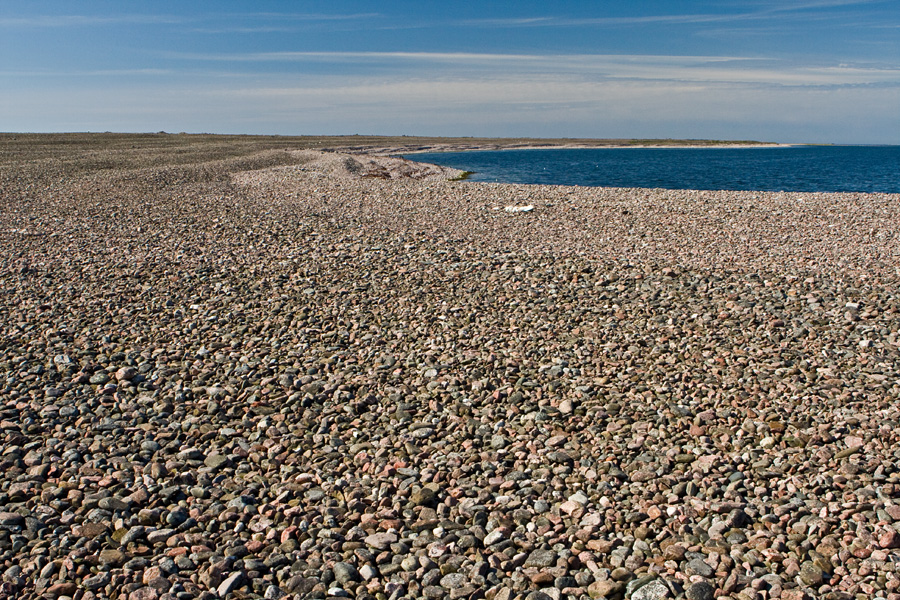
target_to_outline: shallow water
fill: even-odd
[[[867,192],[900,193],[900,146],[792,146],[787,147],[733,148],[633,148],[537,149],[415,154],[406,156],[411,160],[433,163],[474,172],[473,181],[538,184],[681,189],[786,191],[803,192]]]

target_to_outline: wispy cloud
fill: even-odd
[[[813,130],[843,118],[856,120],[859,127],[872,127],[871,123],[885,123],[884,103],[900,100],[900,87],[871,89],[845,88],[823,95],[811,88],[800,95],[786,88],[763,88],[737,83],[682,82],[641,80],[587,81],[567,76],[547,76],[526,81],[511,77],[492,80],[414,81],[343,81],[338,79],[300,86],[258,87],[231,90],[230,94],[238,105],[258,105],[289,120],[298,121],[312,114],[323,123],[359,128],[358,115],[369,115],[369,131],[406,131],[405,127],[441,127],[444,132],[458,131],[459,123],[467,123],[470,134],[499,133],[512,126],[540,136],[562,131],[569,135],[626,136],[637,130],[648,136],[660,131],[678,137],[696,135],[699,130],[709,131],[718,124],[742,123],[744,127],[755,119],[770,129],[755,133],[764,139],[785,140],[787,134],[777,129],[801,123]],[[811,141],[808,133],[806,139],[794,137],[793,141]],[[887,120],[897,124],[897,114]]]
[[[291,20],[300,21],[321,21],[344,20],[366,19],[381,16],[380,13],[375,12],[339,14],[333,13],[291,13],[269,12],[249,12],[247,13],[235,13],[227,15],[231,17],[265,19]]]
[[[659,15],[612,17],[584,18],[545,17],[526,19],[478,19],[464,20],[459,23],[468,26],[491,27],[569,27],[638,25],[658,23],[683,24],[729,21],[749,18],[749,14],[734,15],[722,14],[691,14],[687,15]]]
[[[211,27],[192,27],[188,29],[188,32],[202,34],[244,34],[287,33],[295,32],[299,29],[295,26],[283,25],[278,26],[274,25],[268,26],[264,24],[259,26],[233,26]]]
[[[461,62],[484,61],[500,62],[530,60],[540,60],[546,57],[540,55],[518,54],[412,52],[369,52],[287,51],[282,52],[226,53],[166,53],[167,57],[179,59],[224,62],[294,62],[317,61],[344,61],[349,60],[372,61],[396,60],[413,61],[448,62]]]
[[[780,0],[775,2],[771,1],[764,2],[771,12],[783,12],[788,11],[817,9],[870,4],[879,2],[881,0],[786,0]]]
[[[595,17],[573,18],[558,16],[539,16],[531,18],[498,18],[472,19],[460,21],[462,25],[484,27],[586,27],[597,26],[604,27],[658,24],[682,25],[687,24],[705,24],[783,18],[790,13],[805,13],[803,18],[809,18],[809,10],[832,8],[872,3],[872,0],[813,0],[801,2],[766,3],[762,8],[737,12],[641,15],[613,17]]]
[[[743,81],[727,73],[729,62],[720,64],[726,71],[699,81],[652,78],[650,69],[640,78],[589,78],[576,73],[539,73],[523,77],[515,73],[451,77],[438,73],[416,77],[326,75],[289,77],[282,73],[265,76],[248,72],[243,77],[182,79],[143,85],[112,79],[108,85],[99,86],[92,80],[72,84],[65,94],[47,94],[42,87],[29,83],[0,91],[0,103],[9,107],[0,114],[0,130],[67,130],[224,131],[240,133],[417,133],[443,135],[527,135],[546,136],[751,138],[779,141],[896,142],[896,131],[900,131],[900,116],[892,108],[900,103],[900,84],[896,75],[893,84],[845,85],[826,90],[819,85],[845,82],[858,70],[870,81],[868,70],[845,65],[807,75],[815,81],[796,88],[788,75],[771,75],[761,68]],[[655,66],[662,77],[667,70]]]
[[[240,25],[223,25],[219,27],[197,27],[190,30],[196,32],[223,33],[291,30],[286,23],[311,22],[333,22],[373,19],[379,17],[379,13],[355,13],[343,14],[255,12],[251,13],[218,13],[193,17],[157,14],[127,14],[93,15],[79,14],[57,15],[34,15],[15,17],[0,17],[0,27],[11,28],[57,28],[139,24],[151,25],[156,24],[178,24],[182,25],[213,22],[228,23],[239,21]],[[256,25],[244,25],[248,21],[269,21],[272,23]]]
[[[31,78],[52,77],[63,77],[67,78],[78,77],[113,77],[136,76],[167,76],[175,74],[172,70],[155,68],[142,68],[140,69],[110,69],[88,70],[67,70],[63,71],[53,70],[12,70],[0,71],[0,77],[27,77]]]
[[[267,52],[234,54],[167,54],[168,58],[186,60],[231,63],[339,63],[345,67],[356,65],[370,72],[383,69],[395,76],[431,80],[445,77],[490,79],[515,73],[525,78],[546,75],[575,76],[592,80],[622,79],[706,83],[728,83],[779,86],[824,86],[888,84],[900,86],[900,67],[887,65],[842,63],[813,65],[774,60],[732,56],[603,55],[557,55],[405,52]]]
[[[306,26],[327,23],[343,23],[353,21],[364,21],[369,22],[380,17],[380,13],[353,13],[345,14],[256,12],[234,14],[216,15],[215,20],[225,24],[212,26],[193,27],[188,30],[195,33],[212,34],[232,34],[280,33],[295,32]],[[247,24],[253,21],[262,21],[258,24]]]
[[[22,17],[0,17],[0,27],[11,28],[54,28],[77,27],[130,24],[177,24],[187,22],[184,18],[170,15],[129,14],[125,15],[41,15]]]

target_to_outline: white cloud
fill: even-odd
[[[267,12],[251,12],[247,13],[228,14],[227,17],[237,17],[244,18],[285,20],[302,21],[322,21],[345,20],[367,19],[381,16],[380,13],[373,12],[340,14],[336,13],[289,13]]]
[[[169,53],[167,57],[185,60],[230,63],[266,62],[297,63],[338,63],[344,67],[356,65],[368,71],[406,72],[410,78],[421,78],[427,71],[431,78],[472,76],[475,69],[480,78],[502,77],[511,73],[541,76],[551,74],[587,77],[598,80],[615,79],[716,83],[738,83],[774,86],[819,86],[900,85],[900,68],[889,65],[855,65],[851,63],[832,65],[806,65],[784,61],[732,56],[586,55],[555,55],[401,52],[264,52],[236,54],[197,54]]]
[[[391,60],[463,63],[464,62],[489,61],[493,62],[538,60],[544,57],[537,55],[512,54],[460,53],[406,52],[343,52],[307,51],[282,51],[280,52],[231,53],[191,53],[169,52],[164,55],[174,59],[225,62],[305,62],[320,61],[343,62],[350,60],[383,62]]]
[[[900,104],[900,70],[883,66],[844,64],[823,67],[727,57],[634,56],[550,56],[406,53],[313,53],[313,60],[364,62],[366,74],[312,75],[310,70],[279,69],[279,73],[233,72],[179,73],[178,77],[159,78],[159,72],[133,77],[66,81],[66,93],[47,94],[41,77],[20,78],[17,86],[0,88],[0,131],[41,130],[204,131],[228,133],[336,134],[347,133],[617,137],[695,137],[757,139],[790,142],[825,142],[898,143],[900,117],[894,108]],[[278,60],[308,60],[291,54]]]
[[[658,23],[684,24],[728,21],[746,18],[746,14],[735,15],[721,14],[673,14],[671,15],[656,15],[612,17],[578,18],[548,17],[504,19],[474,19],[462,21],[461,25],[484,27],[576,27],[638,25]]]
[[[794,13],[808,19],[810,11],[824,9],[872,3],[872,0],[811,0],[799,2],[764,3],[760,9],[738,12],[679,14],[634,15],[617,17],[590,17],[574,18],[558,16],[545,16],[529,18],[491,18],[462,20],[460,24],[467,26],[509,28],[532,27],[614,27],[634,25],[663,24],[670,24],[674,25],[720,23],[739,21],[755,21],[773,19],[784,19]]]
[[[320,13],[281,13],[259,12],[257,13],[221,14],[206,18],[203,22],[212,21],[227,23],[220,25],[196,27],[189,28],[192,33],[213,34],[236,34],[279,33],[296,32],[312,24],[319,27],[324,23],[337,23],[362,20],[369,21],[381,17],[379,13],[326,14]],[[263,21],[267,24],[252,24],[252,21]],[[239,24],[229,24],[236,19]]]
[[[55,28],[109,25],[138,24],[174,24],[186,22],[184,18],[169,15],[130,14],[128,15],[37,15],[21,17],[0,17],[0,27],[13,28]]]
[[[900,88],[842,89],[835,93],[813,88],[798,91],[791,89],[764,89],[725,83],[626,81],[593,82],[550,76],[526,81],[510,78],[497,80],[359,81],[352,83],[335,78],[289,86],[215,90],[193,95],[191,101],[199,106],[207,105],[241,107],[239,121],[250,131],[271,131],[275,123],[292,124],[292,129],[280,133],[430,133],[446,135],[508,135],[626,137],[726,137],[801,142],[897,142],[891,131],[900,131],[900,117],[888,108],[900,102]]]
[[[31,15],[15,17],[0,17],[0,27],[17,28],[54,28],[138,24],[184,24],[200,22],[227,22],[237,19],[243,24],[191,29],[196,32],[224,33],[256,30],[275,31],[286,22],[315,22],[359,20],[380,17],[378,13],[329,14],[323,13],[285,13],[258,12],[254,13],[218,13],[202,15],[194,17],[159,14],[105,14],[87,15],[83,14],[53,15]],[[278,24],[259,28],[244,23],[249,20],[271,20]]]
[[[150,68],[141,68],[139,69],[107,69],[85,70],[70,70],[62,71],[40,70],[27,71],[21,70],[14,70],[0,71],[0,77],[54,78],[95,77],[156,76],[154,77],[173,75],[173,71],[168,69]]]

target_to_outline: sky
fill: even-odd
[[[0,0],[0,132],[139,131],[298,135],[354,134],[471,136],[718,139],[808,143],[900,144],[900,14],[896,0],[620,0],[406,1],[142,1]]]

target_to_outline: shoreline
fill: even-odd
[[[733,148],[740,149],[763,148],[785,148],[802,146],[805,144],[779,144],[775,143],[743,144],[732,144],[728,143],[718,144],[610,144],[599,145],[579,144],[550,144],[546,145],[536,144],[507,145],[491,144],[487,143],[470,145],[458,144],[437,145],[423,148],[415,147],[411,150],[393,146],[350,149],[337,147],[332,151],[365,154],[376,156],[389,156],[412,155],[426,153],[440,153],[518,150],[556,150],[579,149],[625,149],[629,148],[642,149],[712,149]]]
[[[611,149],[695,149],[714,149],[731,148],[740,149],[763,148],[783,148],[803,146],[803,144],[764,144],[742,144],[674,145],[632,144],[593,146],[573,144],[569,145],[557,145],[549,146],[531,145],[492,147],[490,145],[467,148],[459,150],[452,146],[442,150],[424,150],[413,152],[418,153],[476,151],[494,150],[498,151],[509,150],[539,150],[594,149],[598,150]],[[375,153],[381,153],[382,149],[375,149]]]

